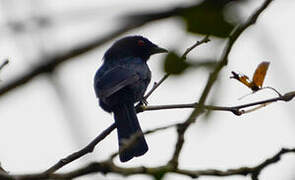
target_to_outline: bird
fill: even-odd
[[[109,49],[105,53],[103,57],[103,63],[96,72],[94,79],[94,89],[99,102],[99,106],[106,112],[113,113],[118,136],[119,152],[119,158],[121,162],[126,162],[130,160],[134,157],[143,156],[148,150],[148,146],[138,121],[134,104],[137,102],[145,103],[144,94],[151,80],[151,72],[147,64],[147,62],[151,55],[169,52],[165,49],[160,47],[141,35],[135,35],[133,36],[127,36],[120,39],[113,43]],[[124,144],[135,134],[137,135],[136,142],[124,149]]]

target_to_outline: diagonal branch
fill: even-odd
[[[178,159],[184,143],[184,135],[189,126],[196,121],[197,117],[201,115],[202,113],[204,108],[204,104],[219,74],[219,73],[223,67],[227,65],[229,53],[230,53],[234,44],[240,35],[250,26],[254,24],[259,16],[268,6],[273,0],[265,0],[263,4],[250,16],[246,22],[242,24],[237,26],[232,32],[223,51],[223,53],[214,71],[210,74],[205,87],[201,95],[199,102],[199,108],[195,108],[189,117],[185,122],[178,126],[178,131],[177,129],[178,136],[177,141],[175,146],[175,150],[171,159],[169,163],[174,167],[176,168],[178,165]]]
[[[132,26],[131,25],[127,25],[113,32],[106,35],[101,38],[94,39],[86,44],[72,49],[72,50],[58,54],[57,54],[52,57],[51,57],[41,62],[45,62],[37,65],[33,68],[24,74],[19,77],[16,78],[4,86],[0,88],[0,96],[1,96],[14,89],[29,82],[30,81],[35,77],[41,74],[53,72],[52,71],[62,63],[67,61],[75,57],[83,54],[100,46],[118,36],[136,27],[138,27],[144,24],[144,22],[140,23],[142,24],[136,24]]]
[[[132,29],[143,25],[153,20],[160,19],[172,16],[174,13],[169,13],[162,16],[150,16],[150,18],[144,19],[138,19],[137,23],[129,23],[121,28],[107,35],[103,38],[99,38],[94,40],[86,46],[76,48],[70,51],[60,55],[50,58],[43,64],[37,66],[29,72],[21,77],[16,79],[10,83],[0,89],[0,95],[4,94],[20,85],[22,85],[28,82],[36,76],[43,73],[52,72],[57,66],[63,62],[68,60],[73,57],[80,55],[99,46],[115,37],[120,35]],[[262,7],[256,11],[252,17],[244,24],[235,29],[233,33],[230,37],[221,59],[214,72],[210,76],[204,91],[199,102],[200,108],[195,109],[186,123],[182,124],[182,128],[179,128],[178,139],[175,152],[171,161],[173,164],[177,164],[179,154],[181,149],[184,142],[183,136],[187,128],[202,111],[204,107],[204,103],[207,96],[217,77],[220,70],[225,66],[227,62],[227,58],[233,44],[242,32],[250,25],[255,23],[258,16],[267,6],[272,0],[266,0]],[[104,131],[87,146],[79,151],[72,154],[65,158],[61,160],[57,163],[44,172],[44,175],[48,175],[56,171],[65,165],[73,161],[90,152],[92,152],[96,144],[106,137],[110,132],[115,129],[115,125],[113,124]],[[187,53],[183,54],[184,59],[190,51],[201,43],[208,42],[208,37],[206,37],[201,41],[196,43],[195,47],[187,50]],[[170,75],[166,75],[158,84],[147,97]]]
[[[198,46],[199,46],[210,41],[209,36],[210,35],[206,35],[202,40],[198,41],[186,50],[181,57],[181,58],[185,60],[186,59],[188,54],[195,48]],[[148,100],[147,99],[163,82],[171,75],[168,73],[166,74],[156,83],[154,83],[154,85],[152,89],[144,96],[144,100]]]
[[[30,70],[0,88],[0,96],[1,96],[16,88],[29,82],[35,77],[42,74],[52,72],[56,68],[62,63],[68,61],[73,58],[83,54],[100,46],[116,37],[121,35],[131,30],[142,26],[150,22],[161,19],[170,17],[176,15],[181,11],[190,7],[185,7],[183,8],[175,8],[164,11],[145,14],[136,14],[131,16],[127,16],[122,20],[126,23],[119,28],[110,33],[106,34],[101,37],[94,38],[94,39],[86,44],[76,47],[68,51],[53,55],[53,56],[41,61],[39,62],[45,62],[36,65]]]
[[[92,141],[85,147],[78,151],[73,153],[66,157],[60,160],[55,164],[44,172],[44,173],[48,174],[52,173],[56,171],[62,167],[75,160],[83,156],[88,153],[91,153],[97,144],[101,141],[116,128],[115,123],[114,123],[111,125],[105,130],[100,134]],[[200,41],[198,41],[192,46],[186,50],[182,57],[185,59],[189,52],[190,52],[195,48],[200,45],[204,43],[209,41],[208,36],[205,37],[205,38]],[[166,74],[161,80],[161,82],[158,82],[158,83],[157,87],[154,86],[154,88],[148,93],[149,95],[144,97],[146,98],[145,99],[152,94],[153,91],[167,78],[168,78],[169,74]],[[1,88],[0,90],[0,96],[1,94]],[[139,107],[138,105],[137,108]]]
[[[0,72],[2,70],[4,66],[6,66],[9,62],[9,60],[7,58],[0,66]]]
[[[86,146],[80,150],[62,159],[57,163],[44,172],[45,174],[49,174],[54,172],[69,163],[83,156],[88,153],[91,153],[94,149],[97,144],[101,141],[115,129],[115,124],[113,124],[105,130]],[[242,110],[241,109],[258,105],[270,103],[278,101],[284,101],[286,102],[292,100],[295,96],[295,91],[294,91],[287,93],[282,96],[265,100],[236,106],[226,107],[222,106],[204,105],[203,108],[205,109],[217,111],[228,111],[233,113],[236,115],[242,115],[244,111]],[[138,112],[148,111],[159,110],[175,109],[188,108],[200,108],[200,107],[199,103],[192,103],[188,104],[182,104],[168,105],[146,106],[142,106],[138,108]],[[154,131],[149,131],[145,132],[146,135],[158,130],[152,130]],[[173,126],[178,126],[176,125],[171,125],[168,127]],[[163,130],[163,127],[159,128]]]
[[[62,167],[83,156],[86,154],[93,152],[94,149],[96,145],[112,132],[116,127],[115,124],[113,124],[110,126],[101,133],[93,140],[86,146],[80,150],[71,154],[64,158],[60,160],[55,164],[45,171],[44,174],[50,174],[56,171]]]

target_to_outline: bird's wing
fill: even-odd
[[[98,98],[106,98],[123,88],[129,85],[134,83],[140,79],[139,75],[129,69],[121,67],[116,67],[105,73],[102,77],[96,79],[95,82],[95,88],[96,94]]]

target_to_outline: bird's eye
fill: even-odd
[[[144,46],[145,42],[142,40],[138,40],[137,44],[140,46]]]

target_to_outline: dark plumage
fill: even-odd
[[[151,72],[146,63],[151,55],[159,53],[167,52],[167,50],[160,48],[142,36],[128,36],[117,41],[105,52],[103,64],[96,73],[94,81],[94,87],[96,94],[99,99],[99,104],[106,112],[113,112],[118,134],[119,150],[122,148],[124,141],[130,138],[135,133],[141,134],[136,143],[124,151],[120,153],[120,159],[122,162],[126,162],[134,157],[143,155],[147,152],[148,147],[139,124],[134,106],[134,103],[142,100],[147,87],[151,79]]]

